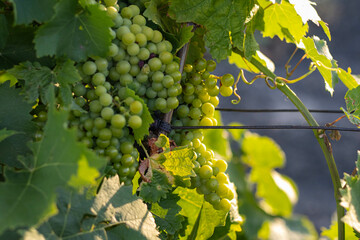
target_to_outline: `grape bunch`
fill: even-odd
[[[184,75],[181,83],[183,89],[182,94],[178,97],[180,104],[174,113],[172,124],[176,126],[217,126],[217,121],[214,116],[215,108],[219,103],[218,95],[229,96],[232,94],[232,86],[235,80],[231,74],[226,74],[221,77],[214,76],[210,72],[214,71],[216,67],[216,62],[212,60],[206,60],[201,58],[193,65],[187,63],[184,67]],[[194,163],[194,171],[197,175],[191,178],[191,187],[196,189],[199,194],[204,194],[205,200],[212,204],[214,208],[228,211],[231,205],[230,202],[234,197],[234,193],[229,186],[229,180],[225,172],[228,164],[223,160],[214,159],[214,151],[206,149],[206,145],[203,142],[204,136],[202,130],[198,129],[196,130],[183,130],[171,131],[170,136],[177,145],[187,145],[193,147],[197,157]],[[220,87],[217,85],[220,78]]]
[[[134,145],[133,131],[140,128],[142,124],[141,114],[147,106],[151,112],[156,111],[166,113],[178,107],[179,103],[177,97],[182,91],[180,83],[181,76],[178,63],[174,61],[172,53],[172,44],[168,41],[164,40],[161,32],[146,26],[146,20],[140,13],[140,9],[134,5],[126,6],[120,9],[115,1],[108,0],[101,7],[115,23],[111,31],[113,39],[106,58],[95,56],[77,67],[82,76],[82,81],[73,86],[74,101],[77,105],[71,114],[70,125],[78,128],[78,138],[90,148],[95,150],[98,155],[107,157],[110,163],[107,170],[108,175],[118,174],[121,182],[131,185],[131,181],[137,170],[139,153]],[[134,95],[140,97],[141,101],[127,94],[128,89],[134,90]]]

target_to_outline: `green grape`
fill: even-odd
[[[105,75],[99,72],[95,74],[94,74],[92,78],[92,82],[95,86],[102,85],[104,84],[106,79]]]
[[[130,31],[129,27],[125,26],[123,26],[119,27],[116,31],[116,35],[119,40],[121,40],[124,34],[129,33],[130,33]]]
[[[228,196],[228,192],[232,190],[224,183],[219,183],[219,185],[216,191],[217,194],[222,198],[226,198]]]
[[[163,98],[157,98],[155,101],[155,106],[157,110],[162,110],[166,108],[167,106],[167,101]]]
[[[157,71],[153,73],[152,77],[152,81],[155,82],[162,82],[164,77],[164,76],[163,72],[159,71]]]
[[[110,146],[106,148],[105,151],[105,155],[111,158],[113,158],[117,156],[118,155],[118,151],[114,146]]]
[[[140,50],[140,48],[138,44],[136,43],[132,43],[128,45],[127,48],[127,53],[132,56],[137,56],[135,55],[139,54]]]
[[[226,212],[230,211],[231,205],[230,201],[226,199],[221,199],[218,205],[219,210],[225,211]]]
[[[221,84],[224,86],[228,87],[233,86],[234,82],[234,77],[230,74],[226,74],[222,76],[221,79]]]
[[[141,115],[141,114],[143,110],[143,106],[141,102],[137,101],[133,101],[130,105],[130,112],[133,114]]]
[[[216,62],[213,60],[208,60],[207,63],[206,70],[209,72],[211,72],[215,70],[216,68]]]
[[[133,144],[129,142],[123,142],[122,144],[121,142],[120,149],[121,153],[124,154],[128,154],[132,153],[133,149]]]
[[[216,97],[210,97],[210,103],[215,107],[217,107],[219,104],[219,98],[215,96]]]
[[[162,63],[165,64],[170,64],[173,60],[173,56],[170,52],[166,51],[162,51],[159,55],[159,57]]]
[[[113,99],[111,95],[107,93],[102,94],[99,98],[99,101],[102,106],[109,106],[112,102]]]
[[[73,88],[73,91],[75,96],[84,96],[86,93],[86,89],[84,85],[80,83],[76,84]]]
[[[101,117],[106,120],[108,121],[111,120],[114,114],[114,110],[113,109],[109,107],[106,107],[102,109],[101,112]]]
[[[121,16],[124,18],[131,19],[134,15],[134,14],[131,8],[129,7],[126,7],[122,8],[121,12]]]
[[[142,119],[138,116],[137,115],[133,115],[129,118],[128,123],[128,125],[133,129],[137,129],[141,127],[142,123]]]
[[[207,78],[205,81],[205,86],[209,89],[213,88],[215,87],[217,83],[217,79],[215,78],[209,77],[211,78]]]
[[[218,160],[214,163],[214,166],[218,167],[220,171],[221,172],[225,172],[227,168],[227,162],[223,160],[220,159]]]
[[[132,32],[128,32],[123,34],[121,39],[122,41],[125,45],[129,45],[135,42],[135,36]]]
[[[132,11],[133,12],[133,16],[136,16],[140,14],[140,10],[138,6],[134,5],[129,5],[129,7]]]
[[[145,26],[146,24],[146,20],[143,16],[139,15],[136,15],[133,19],[133,23],[136,24],[140,25],[141,26]]]
[[[163,86],[167,88],[169,88],[174,85],[174,80],[170,75],[166,75],[163,79],[162,82]]]
[[[132,33],[136,35],[137,33],[141,33],[142,29],[140,25],[136,24],[132,24],[129,28]]]
[[[222,85],[220,88],[220,94],[225,97],[228,97],[232,95],[233,91],[232,87],[230,85],[230,87]]]
[[[202,179],[206,179],[211,177],[213,175],[213,171],[211,167],[212,166],[206,165],[202,165],[202,166],[199,170],[199,175]]]
[[[96,64],[95,63],[91,61],[88,61],[84,63],[82,67],[82,70],[84,74],[88,75],[92,75],[96,72],[97,68]]]
[[[98,117],[94,119],[93,124],[94,127],[100,130],[101,129],[105,128],[106,127],[106,123],[105,119],[101,118],[102,117]]]
[[[147,41],[151,41],[153,39],[154,33],[153,29],[149,28],[151,27],[146,26],[142,26],[142,33],[144,33],[147,38]]]
[[[207,117],[203,117],[200,121],[200,126],[214,126],[213,123],[214,122],[210,119],[212,118]]]
[[[179,103],[178,99],[175,97],[169,97],[167,100],[167,107],[171,109],[174,109],[178,107]]]
[[[95,101],[91,101],[89,104],[90,111],[94,113],[100,113],[101,109],[102,109],[102,105],[99,100],[93,100]]]
[[[208,89],[208,92],[209,96],[214,97],[216,97],[220,92],[220,88],[217,86],[213,87],[215,88]]]
[[[149,60],[148,63],[150,67],[151,71],[155,72],[156,71],[160,70],[160,69],[162,65],[161,60],[158,58],[153,58]]]
[[[201,116],[201,110],[198,108],[191,108],[189,114],[189,116],[193,119],[199,119]]]
[[[182,118],[188,116],[190,110],[188,106],[184,105],[180,105],[177,110],[177,113],[178,117]]]
[[[107,90],[105,87],[106,86],[101,85],[98,85],[95,89],[95,94],[98,96],[100,96],[108,91]]]
[[[195,69],[200,72],[206,69],[207,63],[205,59],[201,58],[202,59],[199,59],[195,65]]]
[[[139,46],[143,47],[146,46],[147,42],[147,38],[146,35],[140,32],[135,35],[135,40],[139,45]],[[144,60],[146,60],[145,58]]]
[[[117,55],[119,50],[118,46],[113,43],[112,43],[109,48],[107,55],[107,56],[112,57],[113,57]]]
[[[99,132],[99,136],[98,138],[102,140],[109,140],[111,139],[112,135],[112,134],[111,130],[107,128],[102,128],[104,129],[100,129]],[[110,140],[109,142],[110,145]]]
[[[114,6],[117,2],[119,0],[104,0],[104,1],[107,7],[108,6]]]
[[[219,186],[219,184],[217,180],[218,179],[212,178],[210,178],[206,183],[207,188],[211,190],[212,191],[218,190],[217,189]]]
[[[189,73],[193,71],[193,66],[190,64],[185,64],[184,66],[184,70],[183,68],[184,72]]]
[[[160,31],[156,30],[153,31],[153,36],[151,40],[152,40],[153,43],[157,43],[161,42],[163,37]]]
[[[204,103],[201,107],[202,112],[207,116],[213,116],[215,111],[215,110],[214,106],[210,103],[206,102],[208,103]]]

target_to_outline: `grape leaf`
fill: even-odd
[[[280,3],[271,4],[269,0],[258,0],[258,2],[264,10],[264,30],[262,33],[264,37],[271,37],[278,36],[281,40],[285,39],[287,42],[294,43],[299,43],[303,36],[307,33],[308,29],[308,25],[306,24],[304,25],[301,18],[296,11],[293,5],[286,1],[282,1],[280,5]]]
[[[0,184],[0,224],[0,234],[6,229],[12,229],[18,226],[31,226],[40,223],[57,212],[56,205],[56,188],[67,185],[72,176],[77,174],[79,161],[85,157],[91,169],[97,169],[103,166],[105,162],[90,151],[82,144],[76,142],[76,135],[75,130],[68,130],[64,128],[68,118],[67,112],[63,111],[57,112],[54,108],[50,108],[48,115],[48,120],[44,132],[44,138],[40,142],[31,144],[33,155],[22,159],[22,163],[26,169],[16,172],[9,170],[5,172],[6,182]],[[94,175],[90,171],[90,175],[83,179],[87,184],[92,184]]]
[[[7,25],[7,21],[5,15],[0,15],[0,49],[4,48],[6,44],[9,35],[9,31]]]
[[[31,140],[36,129],[31,117],[30,113],[32,106],[25,101],[23,96],[20,94],[21,90],[10,86],[8,81],[0,85],[0,129],[6,128],[8,130],[16,131],[21,134],[14,135],[0,142],[0,163],[13,167],[22,168],[22,165],[18,162],[17,157],[19,155],[25,155],[31,152],[26,143]]]
[[[295,240],[314,240],[319,239],[315,228],[311,222],[307,218],[303,216],[295,216],[290,219],[278,218],[274,218],[264,223],[262,228],[259,232],[259,239],[280,240],[286,240],[290,239]]]
[[[289,0],[290,3],[293,4],[295,9],[297,13],[301,18],[304,24],[306,23],[310,20],[317,25],[319,25],[319,21],[321,21],[321,19],[313,6],[316,4],[308,0]]]
[[[40,94],[41,100],[45,103],[49,103],[48,94],[53,84],[58,83],[60,87],[60,93],[64,93],[64,89],[69,89],[68,94],[60,94],[64,103],[67,105],[71,104],[72,97],[70,89],[70,85],[81,80],[80,76],[77,70],[74,65],[74,61],[68,60],[64,62],[59,62],[53,70],[45,66],[42,66],[38,63],[34,63],[26,62],[22,63],[7,71],[18,79],[24,80],[24,90],[23,92],[29,102],[35,102]]]
[[[79,4],[78,1],[68,0],[61,0],[55,6],[55,14],[53,18],[38,29],[37,33],[34,40],[38,58],[47,55],[51,56],[55,55],[59,57],[64,55],[76,61],[85,60],[89,55],[100,56],[105,56],[111,43],[111,35],[109,29],[113,24],[112,20],[106,15],[106,12],[99,9],[98,5],[94,4],[84,6],[84,10]]]
[[[161,198],[166,198],[167,194],[171,189],[171,185],[169,182],[168,178],[165,173],[155,169],[152,170],[152,174],[151,181],[149,182],[142,182],[139,189],[140,191],[139,196],[143,198],[145,202],[152,202],[152,203],[160,201]]]
[[[14,5],[15,19],[15,24],[19,25],[22,24],[29,24],[35,21],[39,23],[42,23],[48,20],[53,16],[54,12],[54,5],[55,5],[57,1],[55,0],[25,0],[27,1],[21,0],[11,0],[11,3],[12,1]]]
[[[353,76],[349,73],[338,67],[335,60],[334,60],[329,51],[326,41],[322,40],[315,36],[311,38],[303,38],[301,42],[298,47],[304,50],[307,55],[307,57],[311,59],[315,64],[320,73],[325,81],[325,87],[327,91],[329,91],[332,96],[334,90],[334,86],[338,81],[339,78],[349,89],[351,89],[359,85]]]
[[[16,134],[20,134],[16,131],[8,130],[5,128],[3,129],[1,129],[0,132],[0,142],[7,138]]]
[[[326,237],[330,240],[338,240],[338,226],[337,221],[333,221],[329,228],[330,229],[327,229],[324,227],[321,228],[321,232],[320,235]],[[345,239],[348,240],[358,240],[359,238],[354,232],[353,228],[349,226],[349,225],[345,223]]]
[[[162,199],[161,201],[157,203],[153,203],[151,206],[151,212],[154,216],[156,224],[160,229],[171,235],[175,235],[178,231],[182,229],[182,222],[184,221],[184,217],[178,213],[181,211],[181,207],[177,204],[180,198],[177,195],[173,194],[169,194],[166,199]]]
[[[189,224],[185,232],[185,236],[181,236],[180,239],[207,239],[212,236],[215,228],[216,227],[221,225],[224,226],[227,214],[227,212],[215,210],[210,203],[204,201],[203,196],[198,194],[195,189],[190,189],[179,187],[173,193],[178,194],[181,199],[178,202],[182,209],[180,213],[188,219]],[[211,219],[211,221],[208,220]]]
[[[149,129],[150,125],[154,122],[153,118],[152,118],[148,108],[146,104],[144,103],[143,99],[136,95],[134,91],[128,88],[126,88],[126,94],[125,98],[128,97],[132,97],[133,99],[141,102],[143,106],[143,110],[141,115],[142,123],[141,127],[137,129],[133,129],[134,137],[136,141],[140,142],[145,136],[149,134]]]
[[[131,195],[131,187],[120,185],[118,176],[104,180],[98,194],[93,198],[89,199],[86,194],[80,194],[62,189],[58,191],[58,196],[57,206],[59,210],[58,214],[52,217],[38,228],[39,232],[44,235],[46,239],[78,239],[80,234],[82,239],[93,239],[101,236],[101,239],[157,239],[158,232],[153,218],[146,205],[138,197]]]
[[[190,148],[185,148],[183,149],[175,149],[169,152],[164,153],[163,156],[165,156],[165,160],[161,163],[165,168],[166,170],[171,172],[174,175],[185,177],[194,175],[193,169],[194,165],[193,163],[194,151]]]
[[[253,73],[260,73],[260,70],[259,70],[251,63],[245,58],[244,58],[240,55],[234,52],[232,52],[230,56],[229,55],[228,60],[230,64],[234,64],[239,68],[246,70]],[[252,57],[259,61],[260,62],[269,69],[274,72],[275,70],[275,65],[272,61],[271,59],[270,59],[261,52],[260,51],[256,51],[256,52]]]
[[[344,178],[346,182],[346,186],[344,189],[340,189],[341,195],[342,195],[340,205],[347,210],[345,216],[341,220],[353,228],[360,233],[360,200],[359,196],[360,186],[360,176],[359,172],[354,176],[345,173]],[[360,170],[360,151],[358,151],[358,158],[356,162],[356,168]]]
[[[203,57],[204,53],[206,52],[204,40],[205,29],[201,27],[195,28],[194,35],[190,41],[188,53],[186,59],[186,63],[192,64],[201,57]]]
[[[0,47],[0,69],[6,69],[10,68],[14,65],[26,60],[31,61],[36,61],[36,54],[34,49],[34,45],[32,42],[34,35],[34,28],[25,26],[13,26],[8,21],[8,28],[9,34],[6,43],[4,47]],[[46,62],[51,62],[50,60]]]
[[[347,110],[341,108],[344,112],[348,118],[350,122],[354,124],[358,127],[360,127],[360,86],[359,86],[355,88],[347,91],[345,98],[346,106]]]
[[[244,163],[254,168],[263,168],[270,169],[278,167],[283,167],[285,163],[285,156],[279,145],[274,142],[271,138],[262,136],[252,133],[247,133],[242,143],[242,148],[244,155],[242,159]]]
[[[242,49],[247,43],[244,44],[244,31],[246,26],[246,22],[251,20],[250,12],[255,6],[255,1],[235,1],[227,0],[223,1],[199,0],[172,0],[170,7],[170,11],[175,17],[178,22],[193,22],[204,26],[207,30],[205,36],[205,41],[208,48],[209,46],[211,55],[218,60],[222,60],[231,54],[231,45]]]
[[[326,23],[323,21],[319,21],[320,24],[323,29],[329,40],[330,42],[331,40],[331,35],[330,30],[327,24],[328,23]]]
[[[271,139],[267,137],[261,137],[254,134],[247,134],[243,140],[242,145],[242,150],[244,154],[242,159],[244,163],[252,167],[250,174],[250,180],[257,184],[256,195],[262,199],[261,205],[264,210],[270,214],[286,216],[290,216],[292,212],[292,206],[296,203],[298,195],[293,183],[289,181],[289,179],[276,172],[273,168],[282,167],[285,163],[285,157],[283,152],[279,146]]]

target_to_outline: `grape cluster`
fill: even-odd
[[[179,103],[177,97],[182,91],[181,84],[176,84],[181,78],[178,63],[173,60],[171,43],[163,39],[162,33],[147,26],[145,18],[141,15],[138,7],[134,5],[123,7],[120,11],[116,1],[108,0],[101,7],[115,23],[111,31],[113,39],[106,58],[94,57],[79,65],[78,69],[82,76],[82,81],[73,87],[74,101],[78,107],[71,112],[70,125],[78,128],[78,139],[94,150],[98,154],[106,157],[111,161],[107,171],[109,175],[119,174],[121,181],[129,185],[137,170],[139,153],[135,147],[132,131],[142,126],[142,120],[141,115],[143,111],[145,101],[150,111],[160,111],[165,113],[177,108]],[[127,88],[132,90],[144,101],[139,101],[127,95]]]
[[[176,126],[217,126],[217,121],[214,116],[215,108],[219,103],[218,95],[229,96],[232,94],[232,86],[235,80],[231,74],[226,74],[221,77],[214,76],[210,72],[214,71],[216,67],[216,62],[212,60],[207,61],[201,57],[194,65],[188,64],[184,65],[184,75],[181,83],[183,88],[182,94],[178,97],[180,104],[174,113],[172,124]],[[191,187],[196,189],[198,193],[204,194],[205,200],[211,203],[216,209],[229,210],[231,205],[230,200],[234,198],[234,194],[229,185],[229,180],[225,172],[228,164],[223,160],[218,160],[214,158],[214,154],[212,150],[207,150],[206,146],[203,142],[204,137],[202,129],[197,130],[174,130],[170,133],[170,137],[175,141],[177,145],[187,145],[193,147],[197,157],[194,163],[194,169],[196,176],[191,178]],[[217,85],[220,78],[220,87]]]

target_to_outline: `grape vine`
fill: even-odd
[[[347,107],[342,109],[346,117],[358,127],[360,123],[360,87],[356,76],[340,68],[330,54],[325,40],[308,36],[308,20],[321,27],[328,38],[332,39],[327,24],[322,21],[309,1],[303,3],[293,0],[274,1],[270,0],[237,1],[163,0],[72,0],[30,1],[22,4],[17,0],[1,0],[0,5],[0,167],[0,239],[25,239],[76,238],[81,235],[87,239],[259,239],[274,239],[274,230],[280,228],[289,233],[284,239],[297,235],[304,239],[317,239],[317,233],[310,221],[304,216],[299,217],[291,214],[298,194],[293,180],[275,170],[284,166],[285,160],[283,151],[272,139],[244,131],[195,129],[198,127],[222,127],[221,117],[216,110],[222,99],[235,95],[234,105],[242,99],[237,92],[240,79],[249,84],[262,77],[270,88],[282,91],[293,103],[312,127],[319,126],[310,112],[288,86],[302,80],[316,70],[323,76],[327,91],[333,94],[335,83],[340,80],[350,89],[345,97]],[[359,235],[359,203],[356,197],[359,180],[357,172],[345,176],[346,185],[342,187],[329,141],[324,130],[314,130],[314,134],[322,149],[332,177],[337,207],[337,239]],[[311,60],[309,71],[293,81],[289,79],[296,67],[284,77],[274,75],[274,64],[263,54],[254,34],[256,30],[261,32],[263,37],[278,37],[305,52],[303,57]],[[218,77],[214,72],[218,62],[226,59],[241,69],[238,78],[228,73]],[[247,81],[243,70],[255,73],[253,80]],[[330,229],[321,234],[332,238]]]

